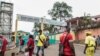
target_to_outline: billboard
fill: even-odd
[[[41,23],[41,18],[37,17],[30,16],[18,14],[17,17],[19,21],[34,22],[37,23]],[[48,19],[44,18],[43,21],[44,24],[56,25],[57,26],[66,26],[67,24],[68,23],[64,22],[53,20]]]

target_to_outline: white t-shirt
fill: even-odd
[[[38,34],[35,39],[36,40],[38,40],[39,39]]]

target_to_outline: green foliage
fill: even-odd
[[[52,18],[53,20],[57,20],[58,19],[63,20],[64,19],[65,21],[65,18],[70,17],[72,17],[71,13],[72,11],[72,7],[68,5],[64,2],[59,3],[61,2],[58,2],[54,3],[54,4],[52,9],[48,11],[48,13]],[[50,34],[52,31],[53,33],[54,25],[50,25],[44,24],[44,28],[45,30],[49,30]],[[35,23],[35,29],[37,26],[40,30],[41,27],[41,24],[39,24]]]
[[[41,29],[41,23],[35,23],[35,28],[37,28]]]
[[[72,11],[72,7],[68,5],[64,2],[60,3],[61,2],[58,2],[54,3],[54,4],[52,9],[48,11],[48,14],[53,18],[62,20],[63,19],[67,18],[68,17],[72,17],[71,13]]]
[[[89,15],[85,15],[87,16],[80,17],[81,21],[79,23],[80,26],[84,26],[91,25],[92,21],[91,17]]]
[[[50,25],[44,24],[44,30],[47,30],[51,33],[53,29],[54,25]],[[37,24],[36,22],[35,24],[35,28],[37,28],[41,29],[41,23]]]
[[[87,24],[91,24],[92,21],[90,16],[86,15],[88,16],[84,16],[84,22],[87,26]]]

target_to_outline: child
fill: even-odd
[[[27,47],[25,50],[25,55],[24,53],[25,56],[29,56],[29,52]]]

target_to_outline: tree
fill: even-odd
[[[44,24],[44,30],[47,30],[51,33],[53,29],[53,27],[55,26],[51,25]],[[35,28],[38,28],[38,30],[41,29],[41,23],[35,23]],[[35,29],[35,31],[36,31],[36,30]]]
[[[53,19],[57,19],[55,20],[60,19],[60,21],[65,20],[67,19],[65,18],[72,17],[71,11],[72,13],[72,7],[68,5],[64,2],[59,3],[61,2],[58,2],[54,3],[54,4],[52,9],[48,11],[48,13],[52,18]]]
[[[84,29],[85,28],[91,27],[93,21],[92,20],[90,15],[88,14],[86,15],[85,15],[79,19],[81,19],[81,20],[79,24],[81,27],[82,25]]]

